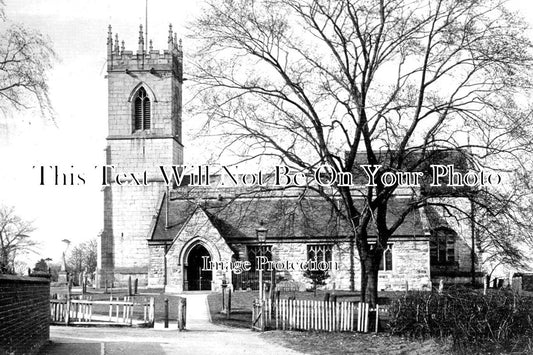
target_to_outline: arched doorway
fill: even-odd
[[[201,244],[196,244],[190,251],[187,258],[187,290],[211,290],[212,271],[202,270],[204,263],[204,258],[207,257],[207,262],[211,261],[211,257],[207,249]]]

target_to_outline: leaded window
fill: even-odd
[[[257,267],[257,258],[262,256],[266,257],[268,261],[272,261],[272,246],[270,245],[251,245],[253,246],[248,246],[247,249],[248,261],[250,262],[252,271],[255,271]]]
[[[307,246],[307,250],[308,260],[315,260],[319,262],[322,261],[327,262],[331,262],[332,260],[332,245],[322,244],[318,244],[316,245],[309,245]]]

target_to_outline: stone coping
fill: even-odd
[[[49,279],[40,277],[25,276],[6,274],[0,274],[0,282],[5,281],[16,281],[20,282],[37,283],[49,283],[50,281]]]

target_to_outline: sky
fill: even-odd
[[[55,113],[56,125],[41,119],[36,110],[13,113],[9,116],[0,118],[0,203],[15,207],[17,213],[26,220],[32,221],[35,229],[31,236],[40,243],[37,253],[28,256],[27,262],[30,267],[40,258],[49,258],[58,263],[65,246],[61,241],[66,238],[74,244],[96,237],[103,227],[103,195],[100,187],[97,183],[78,186],[40,186],[39,169],[33,167],[58,165],[64,168],[74,167],[71,171],[84,171],[105,163],[104,149],[106,144],[107,126],[107,85],[105,73],[107,25],[112,24],[114,33],[118,32],[121,40],[125,40],[127,50],[136,50],[139,24],[145,22],[145,0],[69,0],[5,0],[7,18],[13,22],[18,22],[48,35],[58,56],[54,68],[49,74],[50,95]],[[169,22],[183,40],[184,51],[187,51],[186,25],[200,12],[200,1],[168,0],[150,0],[148,8],[148,37],[153,40],[154,49],[165,49]],[[192,138],[195,132],[194,117],[184,117],[185,164],[189,157],[207,157]],[[510,7],[519,11],[528,21],[533,22],[533,5],[529,1],[510,1]]]
[[[106,41],[109,23],[126,43],[126,49],[137,50],[139,23],[145,23],[145,0],[72,1],[60,0],[7,0],[5,9],[8,20],[37,30],[49,37],[57,54],[57,60],[49,76],[50,95],[55,114],[56,125],[42,120],[37,110],[14,112],[9,117],[0,117],[0,203],[15,207],[17,214],[23,218],[32,221],[35,229],[31,236],[41,243],[36,253],[28,256],[29,266],[42,257],[58,262],[65,247],[61,241],[66,238],[74,244],[96,237],[103,227],[103,195],[97,181],[81,186],[40,186],[39,169],[33,167],[57,165],[67,170],[84,171],[105,163],[104,149],[106,145],[107,127],[107,82],[105,78],[106,50]],[[155,49],[167,49],[168,26],[171,22],[179,38],[184,36],[186,20],[194,17],[199,5],[193,1],[174,1],[151,0],[148,9],[148,30]],[[184,48],[188,44],[184,38]]]

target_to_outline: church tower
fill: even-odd
[[[106,281],[124,284],[130,276],[142,285],[147,284],[149,261],[147,237],[151,227],[152,217],[158,208],[166,187],[159,171],[159,166],[178,165],[183,162],[182,127],[182,88],[183,56],[181,44],[170,25],[168,37],[168,47],[165,51],[153,50],[151,40],[147,46],[141,24],[137,52],[125,49],[124,41],[120,42],[117,33],[114,37],[110,25],[107,42],[108,116],[108,131],[106,153],[106,165],[114,167],[108,167],[108,184],[104,191],[104,229],[99,243],[97,283],[102,288]],[[114,179],[117,173],[120,177],[119,182]]]

